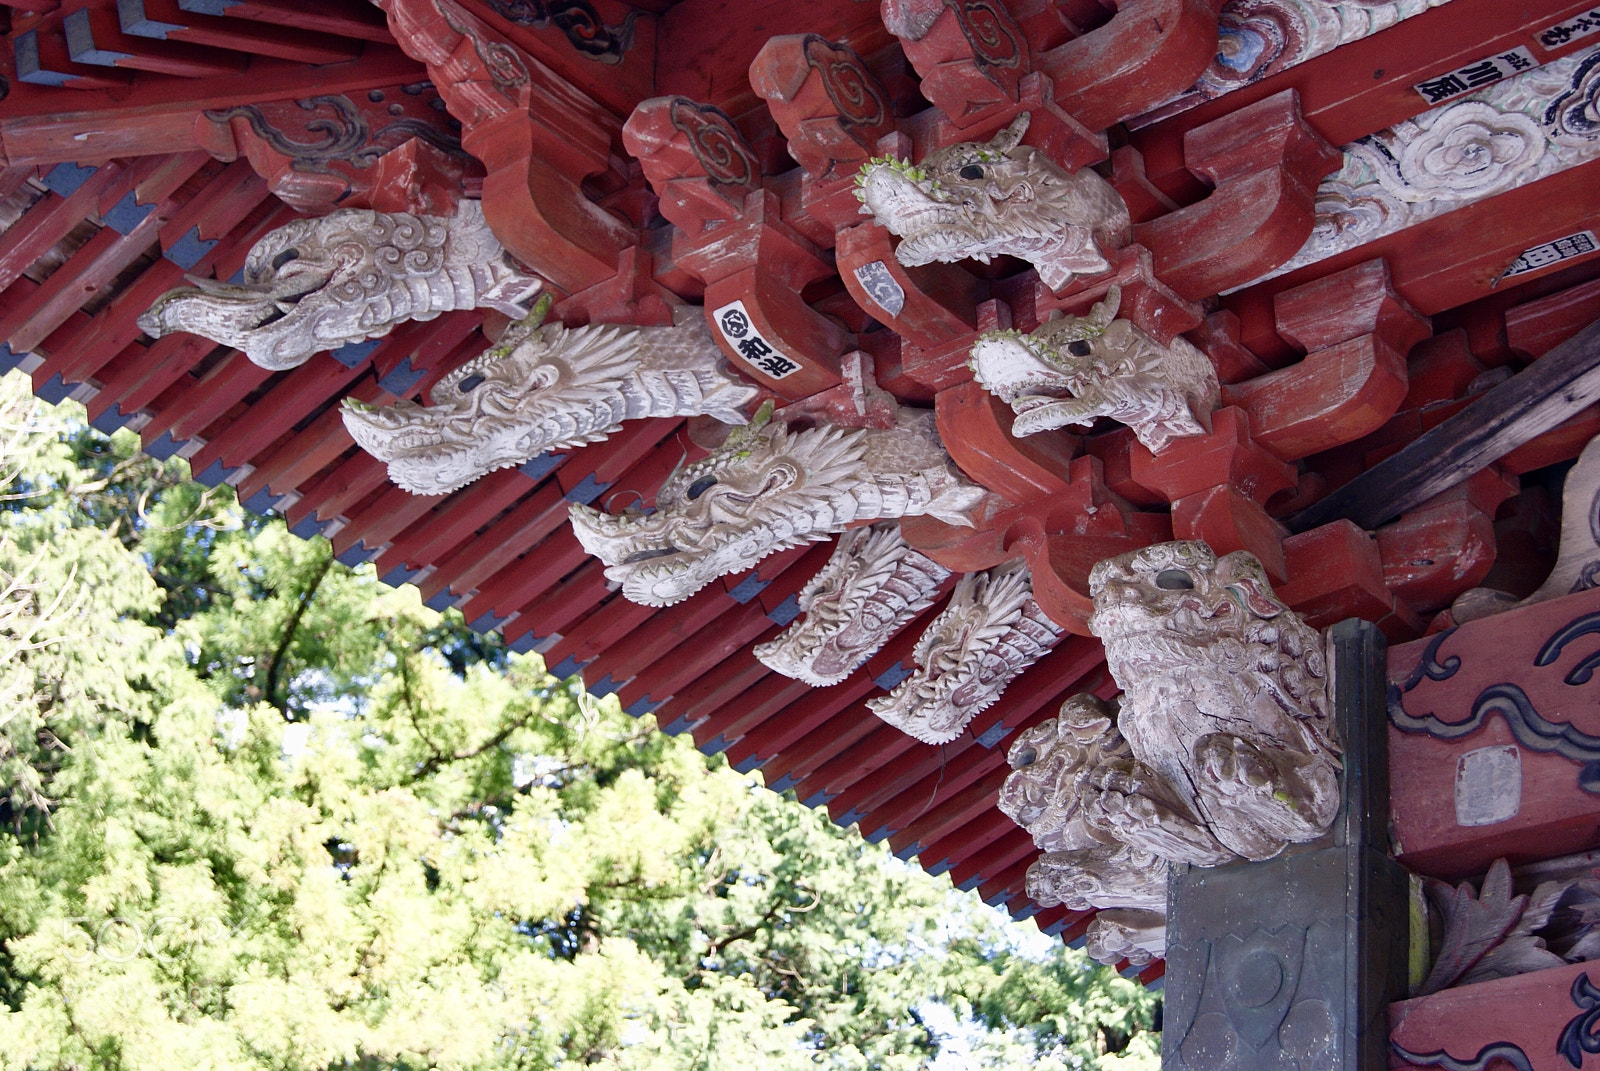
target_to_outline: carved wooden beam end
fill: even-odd
[[[505,248],[568,295],[597,285],[616,273],[618,254],[639,241],[636,229],[595,203],[580,188],[585,177],[609,169],[612,143],[619,131],[617,118],[511,42],[497,30],[452,0],[383,0],[393,33],[408,54],[424,63],[451,112],[462,124],[461,145],[486,166],[482,197],[485,217]]]
[[[1249,282],[1292,257],[1310,235],[1315,218],[1315,196],[1320,179],[1339,166],[1342,156],[1303,121],[1297,92],[1287,90],[1190,131],[1184,141],[1186,166],[1216,187],[1204,200],[1134,227],[1134,239],[1152,249],[1158,275],[1179,294],[1195,301]]]

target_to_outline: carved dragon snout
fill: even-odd
[[[155,338],[178,331],[198,334],[246,353],[252,362],[275,371],[294,367],[310,356],[299,336],[303,333],[298,315],[302,299],[326,285],[328,275],[301,271],[289,277],[256,284],[224,282],[191,275],[187,277],[192,286],[169,291],[136,320],[141,330]]]

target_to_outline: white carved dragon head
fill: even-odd
[[[1046,618],[1033,601],[1030,572],[1018,561],[981,573],[966,574],[958,583],[944,611],[927,627],[912,654],[918,668],[887,695],[867,701],[875,715],[924,743],[941,744],[956,739],[975,716],[995,703],[1011,681],[1055,644],[1061,630]]]
[[[516,465],[551,450],[573,448],[606,439],[626,419],[649,416],[695,415],[714,405],[720,418],[732,422],[742,418],[735,408],[757,393],[724,373],[700,308],[680,307],[674,327],[597,325],[568,329],[558,322],[540,326],[552,300],[545,294],[527,319],[508,328],[498,343],[443,378],[431,390],[431,406],[404,399],[380,408],[346,398],[342,417],[356,443],[387,464],[391,480],[411,493],[434,495],[448,493],[495,469]],[[677,367],[658,368],[668,360]]]
[[[830,561],[806,583],[797,597],[802,618],[776,639],[754,647],[755,657],[777,672],[819,688],[840,682],[881,648],[909,620],[931,604],[949,571],[909,547],[896,524],[891,522],[844,532]]]
[[[1127,206],[1105,179],[1086,169],[1071,174],[1034,148],[1020,144],[1030,120],[1026,112],[986,143],[960,143],[936,150],[915,166],[890,158],[875,159],[862,168],[856,194],[863,202],[862,211],[903,239],[895,255],[906,266],[971,258],[987,263],[995,255],[1014,255],[1033,263],[1046,285],[1058,290],[1078,275],[1102,273],[1112,267],[1102,251],[1125,246],[1132,236]]]
[[[1009,750],[1007,760],[1012,769],[1001,788],[997,806],[1030,834],[1037,846],[1046,851],[1057,852],[1081,849],[1114,841],[1112,837],[1089,824],[1084,809],[1086,776],[1110,762],[1131,759],[1131,750],[1116,728],[1114,711],[1106,703],[1087,693],[1067,698],[1058,715],[1022,732]]]
[[[191,286],[168,291],[139,318],[139,327],[155,338],[178,330],[195,333],[242,351],[253,363],[276,371],[297,366],[317,352],[384,335],[401,321],[432,318],[442,312],[488,304],[521,318],[521,305],[540,287],[540,280],[515,268],[488,229],[477,201],[462,201],[457,217],[449,218],[342,208],[320,218],[296,220],[265,235],[251,250],[244,265],[242,284],[190,276]]]
[[[745,428],[735,428],[713,453],[674,472],[658,492],[653,513],[636,508],[614,515],[574,503],[570,510],[575,533],[585,549],[607,565],[607,577],[621,584],[624,596],[641,605],[666,606],[682,601],[719,577],[752,568],[771,553],[828,538],[853,522],[928,513],[955,524],[972,524],[966,513],[984,497],[984,492],[956,475],[934,432],[931,413],[901,410],[899,427],[887,430],[823,426],[796,431],[774,418],[768,402]]]
[[[1220,387],[1212,361],[1179,336],[1163,347],[1127,319],[1117,319],[1121,290],[1114,285],[1086,316],[1065,316],[1045,322],[1029,335],[1011,329],[986,333],[974,344],[969,363],[979,384],[1014,408],[1013,434],[1023,436],[1108,416],[1130,426],[1143,444],[1157,453],[1175,438],[1205,434],[1212,410],[1220,403]]]

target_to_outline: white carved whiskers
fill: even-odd
[[[757,658],[776,672],[819,688],[840,682],[875,653],[911,619],[932,604],[949,571],[907,545],[896,522],[843,532],[829,562],[802,588],[797,598],[802,617],[778,638],[753,648]]]
[[[862,167],[857,192],[863,211],[902,239],[895,256],[905,266],[971,258],[986,263],[995,255],[1010,254],[1033,263],[1046,285],[1059,290],[1078,276],[1111,270],[1105,252],[1121,248],[1131,240],[1131,222],[1125,203],[1108,182],[1089,169],[1067,172],[1035,148],[1020,144],[1030,120],[1026,111],[986,143],[959,143],[930,153],[916,166],[892,159],[877,159]]]
[[[754,400],[759,390],[731,372],[713,343],[701,308],[679,307],[672,328],[595,325],[568,329],[558,322],[539,326],[550,304],[543,297],[531,317],[509,328],[498,343],[443,378],[432,390],[432,406],[404,399],[384,408],[346,399],[342,419],[357,443],[387,464],[391,481],[412,493],[433,495],[451,492],[495,469],[517,465],[543,453],[604,440],[628,419],[709,414],[728,424],[745,423],[743,408]]]
[[[719,577],[751,568],[772,553],[828,538],[856,522],[928,514],[956,525],[971,526],[969,514],[988,494],[959,475],[939,441],[931,411],[900,409],[895,427],[884,429],[821,425],[794,431],[774,415],[769,401],[746,428],[737,428],[707,457],[684,466],[670,476],[656,496],[656,509],[647,514],[637,507],[612,515],[575,503],[570,509],[574,531],[583,547],[607,565],[606,576],[621,585],[625,597],[641,605],[664,606],[680,602]]]
[[[1048,321],[1029,335],[1013,330],[987,332],[974,344],[969,362],[979,383],[1014,409],[1013,433],[1022,436],[1105,417],[1127,424],[1146,447],[1158,454],[1174,438],[1205,434],[1209,427],[1211,413],[1220,403],[1220,385],[1213,365],[1206,356],[1180,336],[1164,348],[1130,321],[1115,318],[1122,292],[1114,285],[1087,316],[1071,316]]]
[[[317,352],[384,335],[402,321],[431,319],[451,310],[490,307],[520,319],[542,282],[516,265],[490,231],[478,201],[463,200],[455,217],[437,217],[342,208],[320,218],[296,220],[265,235],[251,250],[244,264],[242,285],[192,277],[192,285],[164,293],[139,319],[140,328],[154,337],[185,330],[241,350],[255,364],[275,371],[297,366]]]
[[[1031,574],[1020,560],[961,577],[946,607],[919,638],[913,656],[918,668],[888,694],[868,701],[868,707],[880,718],[926,744],[941,744],[956,739],[976,715],[995,703],[1008,685],[1059,640],[1062,630],[1044,614],[1032,597]]]

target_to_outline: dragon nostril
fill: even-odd
[[[473,374],[462,379],[457,385],[457,389],[462,393],[466,393],[471,391],[483,383],[485,377],[479,374]]]
[[[691,500],[697,499],[718,482],[715,476],[705,476],[694,481],[690,486],[687,492],[687,497]]]
[[[285,265],[297,259],[299,255],[297,248],[292,247],[282,251],[273,258],[271,262],[271,267],[275,270],[281,269]]]
[[[961,179],[969,181],[977,181],[982,179],[985,174],[983,167],[976,164],[970,164],[961,168],[958,174]]]
[[[1075,340],[1068,343],[1067,347],[1068,353],[1073,356],[1082,357],[1090,355],[1092,348],[1089,342],[1085,340]]]

